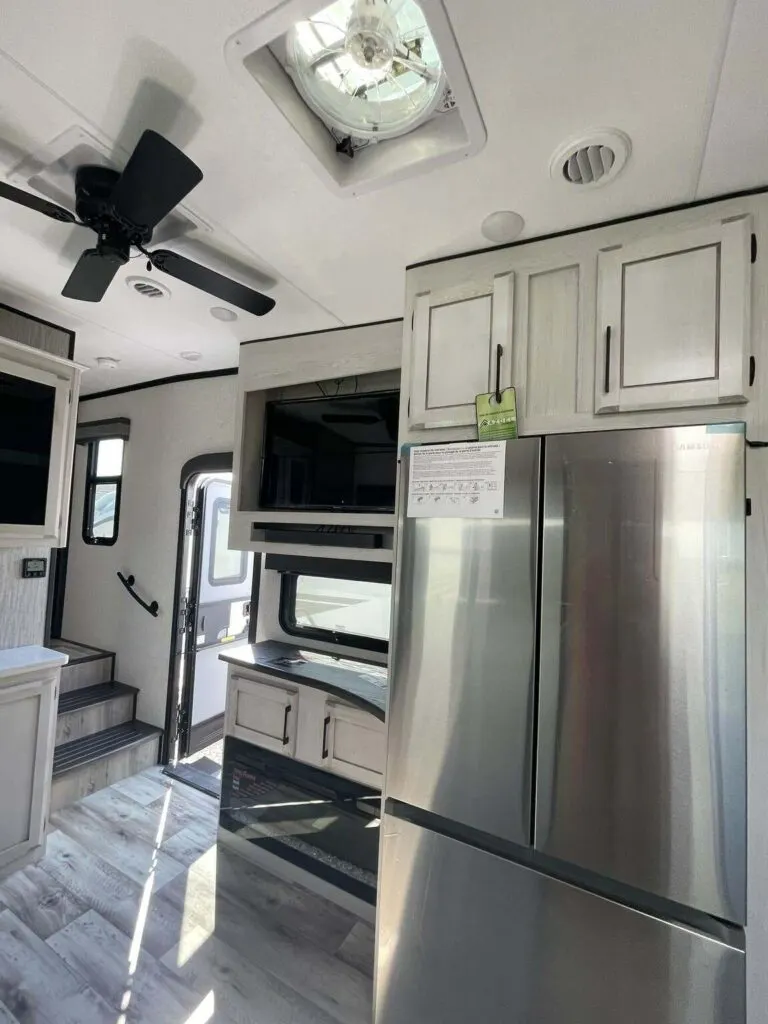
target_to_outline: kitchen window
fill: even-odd
[[[371,651],[384,652],[388,650],[390,627],[391,583],[366,579],[344,578],[285,572],[282,577],[280,609],[280,625],[287,634],[307,640],[313,639]]]
[[[88,449],[83,528],[83,539],[86,544],[112,546],[118,538],[124,452],[125,442],[123,438],[101,438],[88,442]]]

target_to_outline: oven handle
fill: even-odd
[[[322,758],[323,760],[327,759],[329,755],[328,742],[328,731],[331,720],[331,716],[327,715],[324,720],[322,747]]]
[[[288,734],[288,723],[289,715],[292,709],[292,705],[288,703],[285,707],[284,716],[284,720],[282,742],[284,746],[290,742],[290,738]]]

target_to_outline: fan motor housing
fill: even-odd
[[[84,165],[77,169],[75,178],[76,212],[80,220],[99,234],[109,236],[114,246],[120,250],[131,242],[145,244],[151,240],[152,231],[123,223],[115,217],[110,198],[121,175],[118,171],[100,165]],[[124,244],[121,244],[120,235],[124,236]]]

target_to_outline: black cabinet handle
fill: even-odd
[[[329,755],[328,744],[328,731],[331,720],[331,715],[325,716],[324,723],[322,745],[322,759],[327,759]]]
[[[501,403],[501,389],[500,384],[501,364],[503,353],[503,347],[501,344],[497,344],[496,351],[496,364],[495,387],[495,397],[497,405]]]
[[[283,745],[287,745],[290,740],[288,733],[288,723],[289,715],[291,711],[291,704],[286,705],[284,713],[284,720],[282,742]]]
[[[605,340],[605,358],[604,381],[604,392],[607,393],[610,391],[610,371],[611,341],[612,329],[609,324],[606,329]]]
[[[753,386],[755,378],[756,370],[756,361],[754,356],[750,356],[749,363],[749,386]]]

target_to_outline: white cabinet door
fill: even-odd
[[[370,714],[333,701],[327,701],[323,730],[322,765],[327,770],[378,788],[382,786],[386,754],[386,731],[383,723]]]
[[[746,216],[694,229],[645,239],[599,253],[598,275],[598,333],[596,349],[595,412],[603,412],[679,407],[745,400],[747,387],[750,344],[750,278],[751,220]]]
[[[472,425],[475,421],[475,396],[493,390],[497,384],[502,389],[512,384],[512,358],[511,347],[514,291],[514,275],[508,272],[484,283],[477,283],[421,293],[415,297],[411,343],[412,379],[408,417],[410,426],[428,428]]]
[[[55,715],[57,675],[0,687],[0,777],[3,781],[3,809],[0,815],[0,871],[5,872],[43,847],[49,803],[55,732]]]
[[[285,687],[277,683],[269,684],[235,675],[229,677],[226,719],[226,733],[264,748],[276,751],[287,756],[294,756],[295,752],[299,699],[298,691],[291,687]]]

